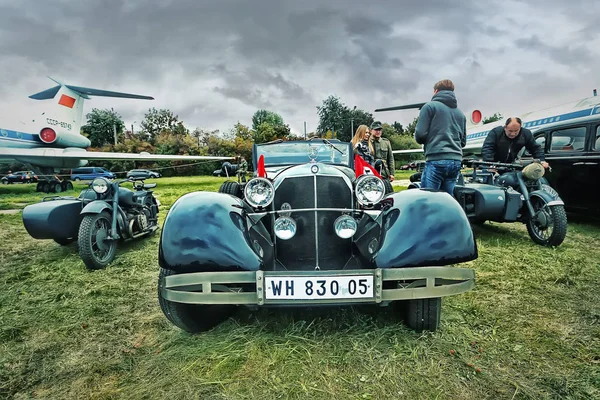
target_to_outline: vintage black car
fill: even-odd
[[[180,197],[170,209],[163,226],[159,247],[159,303],[166,317],[178,327],[189,332],[208,330],[229,316],[237,304],[252,308],[263,307],[362,304],[393,307],[398,314],[403,313],[406,325],[416,330],[436,330],[440,323],[441,297],[465,292],[474,287],[474,270],[452,265],[478,258],[477,247],[469,221],[458,203],[449,194],[414,190],[388,193],[382,179],[358,168],[350,143],[317,139],[253,145],[254,177],[245,184],[227,180],[218,192],[195,191]]]
[[[544,150],[546,161],[551,165],[551,171],[544,176],[553,188],[557,190],[564,202],[567,211],[583,214],[590,216],[600,217],[600,158],[600,119],[597,114],[573,123],[561,122],[547,125],[534,132],[535,140],[541,145]],[[523,153],[523,160],[531,159],[531,155],[524,148]]]

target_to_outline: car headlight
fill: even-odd
[[[295,220],[286,216],[277,218],[274,225],[274,230],[277,237],[283,240],[287,240],[293,237],[296,233],[297,227]]]
[[[271,182],[264,178],[256,178],[249,180],[244,189],[245,199],[254,207],[267,207],[272,201],[274,197],[274,188]]]
[[[338,237],[343,239],[347,239],[353,236],[357,230],[357,222],[351,216],[347,215],[343,215],[338,217],[334,223],[334,230]]]
[[[101,178],[97,178],[92,181],[92,188],[96,193],[101,194],[105,193],[108,189],[109,184],[108,183],[105,179]]]
[[[363,205],[372,205],[377,203],[384,197],[385,191],[385,187],[382,179],[372,175],[363,175],[358,178],[356,185],[356,196],[359,203]]]

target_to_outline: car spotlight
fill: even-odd
[[[275,222],[274,227],[275,233],[277,237],[283,240],[287,240],[291,238],[295,235],[297,228],[295,220],[289,217],[279,217]]]
[[[259,177],[250,180],[246,185],[244,189],[245,199],[254,207],[267,207],[272,201],[274,197],[274,188],[271,182],[264,178]]]
[[[354,218],[348,215],[342,215],[335,220],[334,225],[334,229],[336,234],[341,238],[345,239],[349,238],[353,236],[357,230],[357,223]]]
[[[372,175],[363,175],[358,178],[356,185],[356,193],[357,201],[364,206],[371,205],[378,203],[384,196],[385,192],[385,187],[382,179]]]
[[[101,178],[97,178],[92,181],[92,188],[96,193],[101,194],[105,193],[108,189],[108,183],[105,179]]]

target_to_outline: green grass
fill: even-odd
[[[584,223],[570,223],[566,241],[557,249],[542,248],[529,240],[524,225],[489,223],[475,229],[480,255],[478,259],[465,265],[476,269],[476,287],[473,291],[443,299],[441,330],[420,335],[406,328],[390,310],[370,308],[265,309],[253,313],[241,308],[235,316],[207,333],[192,336],[172,326],[159,309],[157,297],[157,254],[159,235],[119,247],[116,260],[105,270],[87,271],[76,253],[76,245],[61,247],[53,242],[31,239],[23,227],[20,214],[0,216],[0,398],[107,399],[167,398],[172,399],[275,399],[279,398],[354,399],[411,398],[422,399],[600,399],[600,227]],[[193,190],[217,190],[224,177],[158,178],[156,192],[162,204],[161,225],[167,210],[179,196]],[[0,208],[13,204],[36,202],[45,195],[34,192],[34,185],[0,186]],[[69,195],[77,195],[84,185],[78,185]]]

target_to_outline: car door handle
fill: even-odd
[[[574,166],[579,165],[585,165],[585,162],[578,162],[573,164]]]

